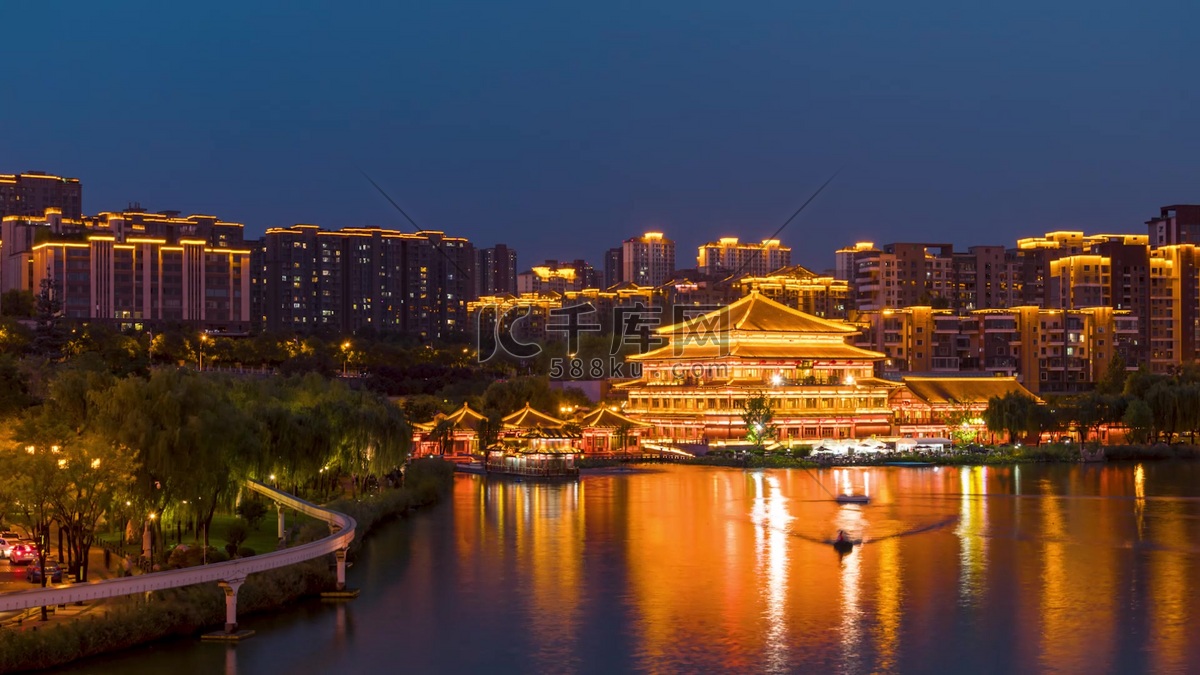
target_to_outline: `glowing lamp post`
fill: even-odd
[[[201,371],[203,370],[203,352],[204,346],[208,338],[207,334],[202,333],[199,338],[198,355],[198,370]]]

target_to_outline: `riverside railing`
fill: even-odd
[[[53,588],[41,588],[0,594],[0,611],[12,611],[36,607],[61,605],[205,583],[218,583],[226,593],[226,632],[236,631],[236,611],[237,591],[249,574],[287,566],[333,553],[336,557],[338,590],[345,586],[345,554],[355,534],[356,523],[351,516],[326,509],[253,480],[246,480],[245,486],[266,496],[282,507],[287,507],[328,523],[332,531],[330,535],[319,540],[282,550],[218,563],[120,578],[101,580]]]

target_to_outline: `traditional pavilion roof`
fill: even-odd
[[[607,407],[601,407],[584,416],[580,421],[580,426],[584,428],[618,428],[622,423],[635,427],[648,427],[652,425],[626,416]]]
[[[562,420],[558,419],[536,410],[527,403],[523,408],[503,418],[502,422],[506,427],[526,429],[547,428],[554,429],[560,428],[566,423]]]
[[[785,342],[766,344],[745,344],[739,341],[719,343],[706,342],[700,343],[688,341],[680,345],[669,345],[641,354],[630,355],[626,359],[635,360],[680,359],[687,360],[702,360],[715,359],[728,356],[749,359],[801,358],[805,359],[854,360],[882,360],[888,357],[884,354],[841,342],[832,341],[810,342]]]
[[[449,415],[439,412],[427,423],[416,423],[412,426],[421,431],[430,432],[442,421],[449,420],[455,430],[461,430],[477,431],[480,422],[486,420],[485,416],[470,408],[465,402],[462,407]]]
[[[905,387],[917,397],[932,405],[961,404],[982,404],[994,397],[1015,392],[1039,400],[1013,377],[903,377],[902,381]]]
[[[658,328],[656,332],[662,335],[673,335],[680,334],[700,336],[731,331],[747,331],[777,333],[791,333],[847,336],[858,333],[859,329],[842,322],[827,320],[790,308],[755,291],[725,307],[680,323]]]
[[[477,430],[480,422],[486,421],[486,416],[470,408],[468,404],[464,402],[461,408],[450,414],[445,416],[445,419],[450,420],[456,428],[463,429]]]

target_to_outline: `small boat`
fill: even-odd
[[[866,495],[852,495],[838,494],[835,499],[838,503],[849,504],[865,504],[869,502],[869,497]]]
[[[837,536],[832,545],[839,553],[846,553],[853,549],[854,542],[847,537],[844,531],[839,530]]]

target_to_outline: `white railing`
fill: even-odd
[[[244,580],[247,575],[294,564],[346,549],[354,538],[356,523],[350,516],[325,509],[289,494],[275,490],[255,481],[247,480],[245,486],[285,506],[328,523],[333,531],[329,536],[313,542],[278,551],[218,563],[120,578],[95,581],[56,588],[41,588],[0,594],[0,611],[10,611],[43,606],[52,606],[206,583]]]

